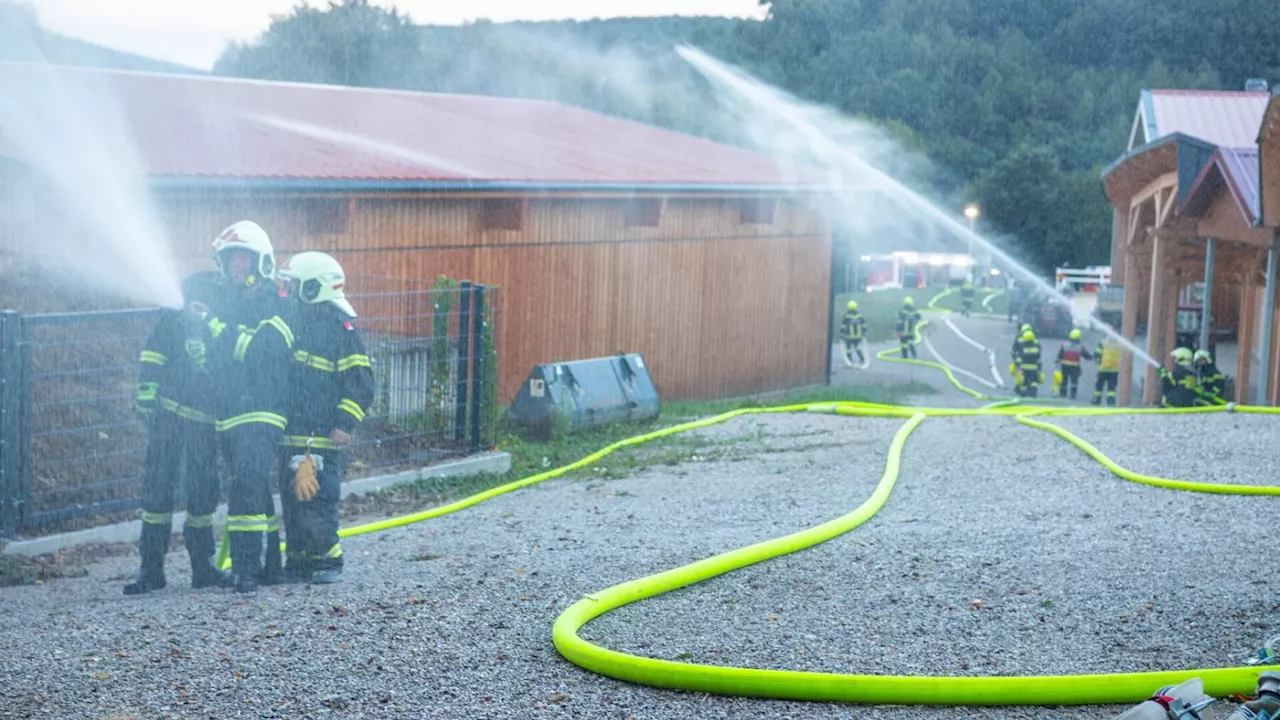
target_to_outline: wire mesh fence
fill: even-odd
[[[142,464],[147,443],[146,429],[134,413],[139,351],[161,311],[148,309],[28,315],[6,310],[0,318],[0,534],[9,538],[78,529],[136,518]],[[444,278],[431,282],[371,276],[349,276],[347,296],[360,314],[356,320],[375,374],[375,399],[349,448],[347,480],[425,465],[490,448],[496,442],[497,384],[495,333],[498,289]]]

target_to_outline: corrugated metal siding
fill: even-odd
[[[1219,146],[1244,147],[1255,143],[1269,97],[1268,92],[1154,90],[1150,92],[1152,117],[1147,118],[1155,126],[1156,134],[1151,140],[1176,133],[1181,133]]]
[[[829,254],[827,230],[820,218],[794,204],[782,201],[771,225],[741,225],[734,200],[670,198],[658,227],[626,226],[624,200],[574,199],[530,199],[522,231],[482,230],[479,199],[419,198],[358,198],[346,234],[306,236],[306,217],[297,200],[191,197],[167,200],[164,213],[186,270],[208,266],[209,243],[213,235],[235,219],[254,218],[270,231],[282,256],[304,249],[333,251],[351,275],[375,275],[430,280],[442,275],[500,286],[498,341],[501,398],[509,402],[534,364],[631,352],[644,353],[662,395],[668,398],[720,398],[821,382],[825,379]],[[384,315],[384,307],[367,311]]]

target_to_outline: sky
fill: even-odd
[[[303,0],[36,0],[31,3],[45,29],[107,46],[209,71],[229,41],[249,41],[266,29],[273,15],[286,15]],[[764,11],[757,0],[373,0],[372,4],[399,9],[418,24],[456,24],[481,18],[497,21],[522,20],[587,19],[598,17],[677,15],[712,15],[762,18]],[[305,4],[320,7],[327,6],[326,0],[307,0]]]

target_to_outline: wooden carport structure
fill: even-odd
[[[1162,363],[1175,344],[1178,298],[1183,289],[1195,282],[1205,281],[1206,322],[1201,344],[1207,339],[1209,317],[1236,328],[1240,351],[1235,370],[1237,401],[1248,398],[1252,356],[1259,329],[1258,312],[1273,235],[1259,228],[1257,150],[1253,143],[1267,93],[1228,92],[1144,91],[1128,152],[1103,172],[1103,186],[1113,207],[1112,278],[1126,289],[1121,334],[1132,341],[1143,323],[1147,329],[1146,354]],[[1117,393],[1121,403],[1132,404],[1133,356],[1125,352]],[[1144,375],[1142,403],[1151,405],[1159,401],[1159,375],[1156,366],[1148,366]],[[1267,384],[1269,400],[1274,403],[1274,369]],[[1278,333],[1262,331],[1263,338],[1274,339]]]

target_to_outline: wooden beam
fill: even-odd
[[[1169,301],[1169,288],[1174,284],[1174,280],[1164,266],[1164,258],[1167,252],[1167,241],[1155,237],[1153,241],[1150,288],[1148,294],[1147,353],[1154,361],[1162,363],[1168,350],[1165,336]],[[1158,402],[1160,390],[1158,368],[1149,366],[1146,369],[1143,398],[1145,405],[1152,405]]]
[[[1176,204],[1175,199],[1176,185],[1175,187],[1160,191],[1158,195],[1159,199],[1157,220],[1156,225],[1158,227],[1164,226],[1168,221]]]
[[[1136,333],[1141,299],[1143,298],[1145,289],[1140,269],[1140,259],[1134,251],[1125,254],[1125,282],[1124,303],[1122,315],[1121,334],[1127,340],[1133,343]],[[1117,403],[1123,405],[1132,405],[1133,354],[1127,351],[1122,353],[1120,371],[1117,388]]]
[[[1161,191],[1170,187],[1176,188],[1177,184],[1177,172],[1170,172],[1162,175],[1156,178],[1145,186],[1134,195],[1130,203],[1130,208],[1136,208],[1144,203],[1148,200],[1158,197]]]
[[[1236,372],[1236,392],[1235,401],[1242,404],[1249,401],[1249,386],[1253,347],[1255,339],[1256,309],[1256,280],[1254,272],[1248,272],[1244,279],[1240,313],[1240,327],[1238,331],[1238,356]]]

